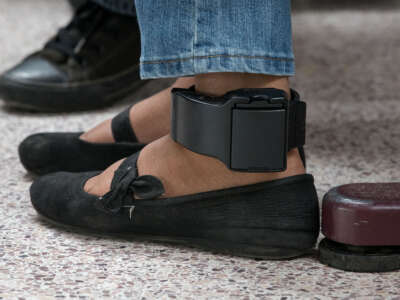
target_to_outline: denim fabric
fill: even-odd
[[[141,64],[141,78],[177,77],[212,72],[241,72],[288,76],[294,74],[294,58],[292,48],[291,15],[290,0],[143,0],[136,0],[136,9],[141,32],[142,45]]]
[[[292,47],[291,16],[291,4],[289,0],[142,0],[92,0],[119,13],[132,14],[136,2],[136,10],[141,32],[141,78],[178,77],[211,72],[241,72],[289,76],[294,74],[294,57]]]
[[[128,15],[136,16],[136,12],[134,0],[90,0],[114,12],[123,14]]]

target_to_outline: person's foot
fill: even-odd
[[[139,76],[140,34],[136,18],[117,14],[106,10],[92,1],[88,1],[77,10],[71,22],[46,44],[43,49],[28,56],[21,62],[0,76],[0,97],[8,105],[20,108],[41,111],[67,111],[92,109],[109,105],[122,98],[132,92],[142,83]]]
[[[220,161],[214,158],[193,152],[175,142],[167,135],[151,143],[143,148],[138,159],[138,176],[153,175],[161,180],[165,189],[164,197],[173,197],[239,186],[246,185],[298,175],[305,173],[305,169],[297,149],[293,149],[288,153],[287,166],[287,170],[283,172],[263,173],[255,173],[239,172],[230,170]],[[84,188],[86,192],[99,196],[106,194],[110,189],[111,183],[115,172],[124,160],[120,160],[112,165],[99,175],[88,180]]]
[[[31,173],[41,175],[59,171],[80,172],[88,171],[103,170],[113,163],[139,150],[147,143],[167,134],[170,128],[170,116],[171,88],[176,87],[187,88],[193,84],[193,78],[180,78],[170,87],[136,104],[113,119],[105,121],[86,133],[76,132],[40,133],[29,136],[19,145],[19,154],[20,160],[26,169]]]
[[[281,103],[287,104],[288,129],[287,142],[290,150],[287,155],[287,167],[285,171],[270,173],[233,171],[218,159],[193,152],[174,141],[167,135],[151,143],[140,151],[114,164],[103,172],[89,172],[77,174],[61,172],[44,176],[33,183],[30,190],[32,204],[39,214],[56,222],[95,230],[99,232],[111,232],[145,234],[155,240],[180,242],[245,256],[264,258],[289,258],[307,253],[315,244],[319,230],[318,200],[312,176],[304,173],[304,164],[298,151],[304,144],[302,137],[302,125],[305,118],[304,103],[297,101],[290,105],[282,96],[282,91],[264,89],[255,91],[243,90],[225,98],[245,107],[244,112],[250,104],[254,111],[265,113],[266,101],[279,115],[282,111]],[[190,97],[197,106],[202,101],[210,103],[210,97],[204,99],[192,90],[178,89],[174,95],[173,109],[178,107],[177,101],[187,101]],[[192,118],[184,125],[191,126],[197,117],[189,113]],[[258,150],[250,146],[243,155]],[[188,111],[180,110],[181,118],[188,116]],[[176,126],[177,115],[173,114],[172,125]],[[176,95],[184,90],[188,98]],[[251,126],[240,123],[250,130]],[[270,94],[260,94],[260,90]],[[264,117],[272,116],[268,113]]]
[[[149,143],[169,133],[170,127],[170,118],[171,90],[174,88],[188,88],[194,84],[194,80],[193,77],[184,77],[179,79],[169,87],[134,105],[130,108],[129,117],[132,130],[133,129],[137,139],[141,143]],[[113,143],[116,141],[112,131],[112,118],[103,122],[81,135],[79,139],[92,143]]]
[[[209,156],[201,155],[191,151],[172,140],[171,136],[167,135],[149,144],[142,150],[138,159],[138,175],[153,175],[162,180],[165,190],[165,196],[170,197],[197,193],[266,181],[297,175],[305,172],[304,164],[297,149],[293,149],[288,153],[287,168],[284,172],[263,173],[255,172],[238,172],[230,170],[219,160]],[[199,75],[195,77],[196,90],[213,91],[202,94],[223,95],[235,85],[240,88],[248,86],[256,88],[265,87],[269,88],[273,87],[284,91],[287,95],[291,95],[287,79],[275,77],[269,78],[267,82],[265,77],[260,75],[219,73],[220,74],[211,74]],[[108,168],[100,175],[92,178],[85,184],[85,191],[100,196],[108,192],[114,173],[118,168],[122,161],[118,161]],[[221,84],[221,76],[223,79]]]

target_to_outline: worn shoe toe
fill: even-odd
[[[24,167],[30,172],[34,174],[41,175],[62,171],[69,172],[82,172],[103,170],[113,163],[136,152],[141,150],[145,144],[135,143],[91,143],[80,139],[81,132],[65,133],[41,133],[32,135],[26,138],[19,146],[19,154],[20,160]]]

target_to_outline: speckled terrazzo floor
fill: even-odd
[[[51,299],[55,298],[98,299],[114,298],[145,299],[175,298],[180,299],[310,299],[400,299],[400,272],[381,274],[362,274],[348,273],[323,266],[313,257],[278,262],[258,261],[209,253],[194,249],[163,244],[145,243],[66,231],[41,222],[30,205],[28,191],[31,180],[19,163],[16,150],[19,142],[27,135],[39,131],[84,130],[121,110],[130,101],[126,101],[106,110],[91,113],[54,115],[23,113],[0,108],[1,141],[0,146],[0,213],[0,299]],[[299,10],[294,17],[295,45],[297,57],[297,75],[292,84],[300,90],[309,104],[308,141],[309,172],[314,173],[320,197],[332,186],[353,181],[383,181],[400,180],[399,158],[400,136],[400,97],[397,90],[400,82],[400,9],[358,11],[354,10],[315,11]],[[58,25],[65,23],[69,14],[67,5],[60,1],[48,0],[25,1],[21,0],[0,0],[0,71],[5,69],[42,44]],[[139,99],[169,82],[151,82],[132,98]]]

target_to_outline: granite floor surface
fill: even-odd
[[[192,248],[114,238],[97,235],[85,235],[73,230],[63,230],[40,220],[30,204],[28,189],[32,180],[19,163],[16,149],[20,141],[27,135],[42,131],[66,131],[85,130],[120,111],[131,102],[142,98],[167,85],[169,81],[153,81],[126,100],[109,109],[93,112],[55,115],[14,111],[0,106],[0,214],[0,299],[221,299],[400,299],[400,272],[377,274],[358,274],[336,270],[322,265],[312,256],[286,261],[259,261],[207,252]],[[376,182],[400,180],[400,97],[398,91],[400,80],[400,9],[379,9],[379,5],[371,9],[300,10],[294,12],[294,36],[297,61],[297,76],[291,81],[308,102],[308,171],[315,176],[320,197],[333,186],[350,182]],[[67,21],[70,13],[67,4],[59,0],[0,0],[0,71],[4,70],[41,45],[56,29]]]

